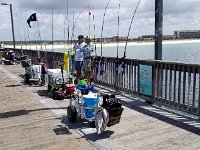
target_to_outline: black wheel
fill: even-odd
[[[53,91],[53,99],[56,100],[58,99],[58,97],[55,91]]]
[[[68,106],[67,111],[67,115],[70,122],[75,122],[77,117],[77,113],[76,109],[74,105],[70,105],[72,106]]]
[[[151,105],[154,103],[153,101],[145,100],[145,102]]]
[[[93,122],[90,122],[90,127],[92,128],[96,128],[95,121],[91,121]]]
[[[29,74],[25,74],[24,77],[24,81],[25,83],[29,83],[29,78],[30,80]]]
[[[48,93],[51,91],[52,87],[49,83],[47,89]]]

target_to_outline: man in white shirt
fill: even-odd
[[[4,50],[4,45],[2,41],[0,45],[0,50]]]
[[[84,77],[87,79],[88,83],[90,83],[91,75],[93,67],[92,62],[93,64],[92,59],[93,56],[94,58],[94,43],[93,45],[92,40],[90,36],[87,36],[85,39],[86,44],[85,45],[82,49],[81,47],[81,52],[83,52],[83,65],[82,69]]]
[[[75,69],[77,76],[77,80],[81,75],[81,71],[83,60],[83,52],[80,51],[80,49],[82,49],[85,45],[86,43],[84,41],[84,37],[83,35],[79,35],[78,38],[78,42],[74,45],[73,50],[75,53]]]

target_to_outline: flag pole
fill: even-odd
[[[52,9],[52,53],[53,51],[53,42],[54,38],[53,35],[54,37],[53,32],[53,6]]]

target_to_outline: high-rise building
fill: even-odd
[[[175,34],[176,39],[189,39],[196,38],[200,38],[200,30],[180,30],[178,31],[174,31],[174,36]]]

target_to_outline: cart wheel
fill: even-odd
[[[90,122],[90,127],[92,128],[96,128],[95,121],[91,121],[93,122]]]
[[[52,87],[49,83],[47,89],[48,93],[51,91]]]
[[[24,77],[24,81],[25,83],[29,83],[29,74],[25,74]]]
[[[77,117],[77,113],[76,109],[74,105],[70,105],[72,106],[68,106],[67,111],[67,115],[70,122],[75,122]]]

